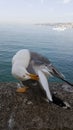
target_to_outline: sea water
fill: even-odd
[[[52,27],[47,26],[29,25],[0,25],[0,82],[6,82],[11,81],[9,82],[14,82],[16,81],[14,77],[11,74],[11,64],[12,58],[15,54],[15,53],[21,49],[26,49],[26,48],[39,53],[47,57],[58,70],[62,72],[65,76],[68,81],[73,82],[73,29],[67,29],[63,31],[57,31],[52,29]],[[58,82],[60,81],[56,78],[50,78],[50,81]]]

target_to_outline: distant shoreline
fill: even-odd
[[[62,28],[64,27],[69,28],[73,28],[73,22],[69,23],[39,23],[34,25],[45,26],[59,27],[63,27]]]

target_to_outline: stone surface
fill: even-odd
[[[71,109],[64,109],[61,107],[57,105],[52,103],[50,105],[49,103],[44,101],[41,97],[41,95],[39,91],[39,86],[32,88],[32,87],[25,93],[16,93],[17,83],[0,83],[0,130],[73,130],[73,93],[71,92],[65,91],[64,88],[60,87],[63,85],[60,83],[50,83],[50,87],[51,91],[57,94],[57,96],[66,101],[71,105]]]

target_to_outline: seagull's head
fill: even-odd
[[[12,67],[12,75],[17,79],[21,81],[30,80],[28,79],[34,80],[38,80],[38,76],[36,74],[32,74],[27,71],[25,67],[14,65]]]
[[[37,80],[38,78],[38,76],[34,74],[30,74],[27,70],[30,60],[31,57],[30,54],[29,50],[25,49],[19,51],[13,56],[12,63],[12,75],[19,80],[24,81],[30,79]]]

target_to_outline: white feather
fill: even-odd
[[[16,56],[15,54],[12,60],[12,75],[18,79],[21,80],[28,79],[28,77],[25,77],[24,79],[25,74],[28,73],[26,69],[28,67],[30,60],[30,52],[28,50],[24,49],[19,51],[16,53]]]
[[[41,84],[46,93],[46,95],[48,99],[48,100],[53,101],[52,98],[49,88],[49,85],[47,79],[45,75],[42,71],[39,70],[38,73],[39,77],[39,81]]]
[[[26,69],[28,67],[30,60],[30,54],[29,50],[25,49],[21,49],[23,50],[18,51],[14,56],[12,60],[12,64],[16,63],[16,61],[19,65],[23,65]]]

